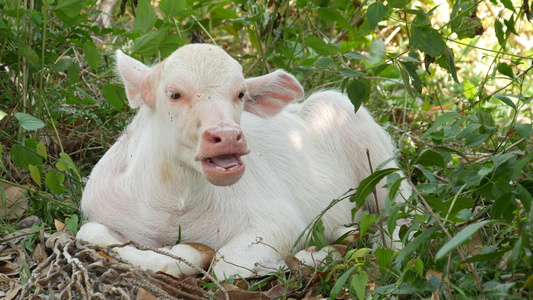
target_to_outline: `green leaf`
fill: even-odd
[[[448,61],[448,70],[452,77],[456,83],[459,83],[457,75],[457,71],[456,69],[454,55],[453,50],[447,47],[446,48],[444,52],[444,53]]]
[[[533,152],[531,152],[525,157],[524,157],[517,162],[514,168],[514,170],[512,176],[513,179],[516,178],[529,163],[532,159],[533,161]]]
[[[443,54],[446,48],[446,44],[444,42],[441,35],[436,29],[429,28],[412,27],[412,33],[410,41],[411,46],[412,46],[429,55],[435,57],[437,57]]]
[[[472,147],[477,146],[483,143],[489,136],[488,134],[474,134],[466,137],[465,142],[465,146],[468,147]]]
[[[63,59],[50,66],[50,69],[55,72],[63,72],[69,68],[72,64],[74,61],[74,59]]]
[[[508,78],[514,79],[514,74],[511,66],[505,63],[499,63],[497,68],[498,72],[504,75],[510,77]]]
[[[317,68],[325,69],[332,68],[337,68],[337,64],[329,57],[322,57],[318,59],[314,64]]]
[[[330,295],[328,299],[332,300],[336,299],[342,289],[343,289],[344,285],[351,274],[353,273],[357,266],[355,266],[344,272],[341,276],[337,278],[335,284],[331,290]]]
[[[521,184],[517,184],[516,187],[515,192],[520,200],[524,207],[525,211],[530,211],[531,207],[531,205],[533,202],[533,197],[529,191],[523,186]]]
[[[133,28],[133,32],[140,33],[144,33],[151,32],[158,18],[149,0],[138,0],[138,4],[135,18]]]
[[[361,78],[359,79],[353,79],[348,86],[346,90],[348,97],[354,106],[354,111],[357,112],[363,102],[367,101],[370,97],[371,87],[367,79]]]
[[[452,31],[456,33],[459,39],[469,38],[473,38],[478,35],[482,35],[484,32],[483,26],[480,19],[477,17],[468,16],[464,16],[456,19],[452,22],[451,27]]]
[[[374,253],[376,260],[380,266],[384,268],[388,268],[393,259],[394,251],[391,249],[377,248]]]
[[[25,141],[26,147],[21,146],[17,144],[13,145],[10,152],[11,158],[18,166],[27,170],[29,165],[38,166],[42,166],[43,162],[42,158],[38,155],[29,150],[35,148],[31,146],[31,141],[28,139]]]
[[[348,252],[345,256],[345,260],[348,261],[355,261],[360,258],[366,257],[367,255],[371,253],[372,250],[368,248],[362,248],[358,249],[354,249],[349,251]]]
[[[68,75],[68,79],[71,84],[75,84],[79,82],[80,72],[80,71],[78,63],[73,63],[68,69],[67,73]]]
[[[491,224],[497,223],[497,221],[486,220],[476,223],[471,224],[464,228],[455,236],[449,241],[438,251],[436,255],[436,259],[438,260],[446,256],[450,252],[454,249],[461,245],[469,239],[481,228],[486,225]]]
[[[30,175],[34,182],[40,187],[41,187],[41,172],[39,168],[30,164],[28,165],[28,169],[30,173]]]
[[[421,27],[426,27],[431,25],[431,21],[428,14],[420,7],[417,8],[419,9],[413,12],[417,16],[413,19],[412,23],[412,26]]]
[[[73,172],[77,176],[78,180],[82,181],[81,180],[81,177],[79,172],[76,166],[68,154],[64,152],[61,152],[59,156],[61,156],[56,164],[57,169],[61,171],[65,171],[69,170]]]
[[[336,22],[344,28],[352,32],[354,32],[355,31],[351,24],[344,18],[338,10],[331,8],[319,7],[316,11],[319,16],[324,18],[332,22]]]
[[[447,112],[437,117],[433,125],[423,134],[422,134],[421,138],[425,138],[427,137],[433,132],[439,128],[439,127],[460,116],[460,114],[455,112]]]
[[[531,124],[515,124],[514,127],[517,131],[520,136],[524,138],[530,138],[533,132]]]
[[[369,60],[369,58],[368,57],[361,54],[355,51],[349,51],[351,52],[344,53],[343,56],[350,59],[356,59]]]
[[[159,9],[165,14],[167,18],[174,17],[178,16],[180,12],[181,12],[186,9],[187,4],[186,0],[161,0],[159,3]]]
[[[494,25],[496,36],[498,40],[499,45],[503,47],[505,46],[505,34],[503,30],[503,26],[501,22],[497,19],[495,17]]]
[[[341,69],[338,71],[342,76],[346,77],[353,78],[364,76],[364,74],[359,72],[348,69]]]
[[[67,16],[69,18],[74,18],[80,15],[81,11],[85,8],[87,1],[85,0],[57,0],[57,1],[56,5],[54,9],[57,14],[59,12],[58,16],[63,20],[65,21],[63,15]]]
[[[47,160],[47,152],[46,147],[42,141],[37,144],[36,149],[37,154],[38,154],[44,158],[44,160]]]
[[[373,174],[361,181],[357,190],[356,194],[350,198],[351,203],[356,201],[357,207],[362,207],[365,202],[367,197],[371,194],[376,186],[383,178],[389,174],[396,172],[401,171],[401,169],[395,168],[390,168],[386,169],[380,170],[374,172]]]
[[[359,274],[354,274],[351,279],[351,285],[354,290],[356,295],[358,299],[365,299],[366,292],[366,288],[368,281],[368,276],[366,272],[362,272]]]
[[[387,226],[388,232],[392,237],[392,234],[396,228],[397,226],[397,221],[399,210],[399,208],[398,207],[394,207],[394,208],[389,214],[386,219],[387,219]],[[402,179],[397,182],[401,183]]]
[[[310,35],[305,39],[304,44],[309,47],[316,51],[318,54],[326,56],[334,55],[340,51],[340,48],[334,45],[326,43],[326,42],[316,36],[312,35]]]
[[[6,115],[7,117],[7,113],[3,112],[5,111],[0,110],[0,120],[2,120]]]
[[[367,18],[368,24],[370,29],[373,30],[383,18],[387,15],[388,11],[388,9],[383,3],[379,2],[374,2],[368,7],[366,16]]]
[[[516,157],[516,154],[514,153],[509,152],[507,153],[499,154],[495,156],[492,156],[491,159],[493,161],[494,165],[494,169],[498,168],[499,166],[504,164],[510,160],[512,160],[514,161]]]
[[[101,56],[96,47],[93,43],[86,43],[85,46],[85,57],[88,64],[93,71],[97,69],[99,65],[101,60]]]
[[[122,111],[125,105],[125,92],[123,86],[115,84],[105,84],[103,88],[102,89],[102,93],[108,102],[118,111]]]
[[[415,88],[416,92],[421,93],[422,91],[422,83],[418,74],[416,71],[416,67],[415,64],[401,61],[399,61],[399,65],[404,69],[406,70],[408,74],[411,79],[412,85]],[[408,84],[409,80],[405,83]]]
[[[396,263],[396,267],[399,268],[404,259],[409,256],[421,246],[424,242],[428,242],[428,239],[431,235],[432,234],[439,229],[436,225],[426,230],[420,235],[405,245],[405,246],[400,252],[395,261]]]
[[[177,35],[171,35],[166,37],[165,37],[161,43],[159,44],[159,48],[158,48],[163,58],[167,57],[171,54],[178,48],[189,43],[189,41]]]
[[[138,38],[134,39],[134,45],[133,52],[139,54],[148,56],[153,54],[157,51],[165,36],[169,29],[168,27],[162,27],[161,29],[147,33]]]
[[[503,216],[507,219],[509,219],[507,217],[509,213],[509,210],[513,211],[516,206],[515,201],[515,194],[511,192],[502,195],[496,199],[491,207],[491,218],[496,219],[497,219]]]
[[[422,260],[420,258],[416,258],[414,262],[413,268],[417,274],[421,277],[423,277],[423,273],[424,269]]]
[[[366,232],[369,227],[373,225],[376,218],[376,215],[372,214],[368,214],[368,212],[364,211],[363,211],[359,220],[360,226],[359,231],[360,229],[360,235],[363,236]]]
[[[410,82],[410,78],[409,73],[402,64],[397,64],[403,83],[404,81],[404,86],[407,91],[412,97],[416,97],[416,94],[412,87]]]
[[[26,113],[15,113],[14,115],[15,117],[20,123],[23,128],[27,130],[36,130],[41,128],[45,126],[44,122]]]
[[[512,270],[514,270],[522,249],[522,236],[520,236],[518,240],[516,242],[512,250],[507,259],[506,258],[507,269]]]
[[[391,6],[389,7],[395,8],[399,8],[401,9],[406,8],[411,1],[412,0],[388,0],[387,3]]]
[[[516,32],[515,25],[515,21],[513,16],[512,16],[508,19],[504,19],[504,23],[506,26],[507,30],[516,35],[520,35]]]
[[[312,229],[312,237],[311,242],[310,244],[315,246],[319,249],[321,249],[329,245],[329,243],[325,236],[325,228],[321,219],[319,219],[314,225]]]
[[[51,170],[46,174],[45,179],[46,184],[51,191],[56,194],[62,194],[66,189],[66,188],[63,184],[65,178],[64,174],[61,173],[54,170]]]
[[[12,37],[13,39],[13,34],[11,30],[1,18],[0,21],[0,39],[7,38],[11,39]]]
[[[500,1],[504,6],[506,8],[510,10],[514,13],[516,13],[514,6],[511,0],[500,0]]]
[[[415,162],[424,166],[429,166],[443,168],[443,170],[446,166],[443,157],[438,153],[430,149],[428,149],[421,154]]]
[[[513,101],[509,98],[503,95],[499,94],[492,95],[501,101],[512,108],[516,110],[517,108]]]
[[[39,58],[34,49],[33,49],[29,46],[21,43],[17,43],[18,49],[20,54],[25,58],[28,63],[35,67],[39,66],[40,59]]]
[[[66,218],[65,223],[66,227],[76,236],[78,231],[79,219],[78,215],[74,214],[70,217]]]

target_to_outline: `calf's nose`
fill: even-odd
[[[205,130],[202,135],[202,139],[205,147],[220,149],[227,149],[227,151],[236,153],[243,152],[246,148],[246,141],[241,129],[237,126],[224,124]]]
[[[203,139],[209,144],[221,144],[237,142],[238,143],[243,141],[243,137],[241,129],[233,126],[218,126],[220,127],[211,128],[205,131],[203,135]]]

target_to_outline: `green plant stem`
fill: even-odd
[[[45,110],[46,109],[48,116],[50,119],[51,120],[50,123],[51,124],[57,140],[61,152],[64,152],[64,150],[59,134],[54,122],[54,119],[53,119],[48,107],[45,102],[43,102],[44,106]]]
[[[409,163],[410,162],[406,161],[407,173],[408,171],[407,178],[408,183],[416,193],[420,200],[424,205],[427,211],[432,217],[439,226],[441,228],[448,238],[449,241],[453,238],[444,225],[440,220],[435,214],[423,196],[418,190],[414,184],[411,179],[411,175]],[[478,291],[482,291],[482,283],[477,275],[473,266],[467,259],[463,251],[460,247],[455,248],[458,252],[461,258],[466,264],[473,276],[477,284]]]
[[[445,215],[445,220],[448,220],[449,217],[453,208],[458,197],[462,192],[467,185],[468,184],[464,184],[460,189],[455,195],[450,206],[446,216]]]
[[[514,83],[514,81],[511,81],[511,82],[491,93],[476,101],[470,105],[460,110],[461,113],[465,113],[464,112],[469,110],[474,106],[481,102],[490,98],[496,94],[497,94],[503,90],[504,90]],[[521,77],[526,75],[529,71],[533,69],[533,66],[530,66],[530,67],[517,76],[517,77]]]
[[[39,94],[38,109],[37,118],[40,119],[42,118],[42,110],[44,99],[43,95],[44,91],[43,85],[44,77],[44,72],[45,68],[44,65],[46,49],[46,36],[47,30],[48,2],[44,0],[43,5],[43,13],[44,17],[43,24],[42,43],[41,60],[41,69],[39,75]],[[37,131],[37,139],[38,139],[40,131]]]
[[[209,32],[198,20],[194,15],[191,15],[191,17],[196,23],[204,32],[209,38],[213,43],[213,44],[217,45],[216,40],[211,36]]]

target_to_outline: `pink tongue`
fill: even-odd
[[[231,154],[226,154],[228,155],[223,155],[215,157],[210,158],[211,161],[216,165],[220,167],[227,168],[225,169],[238,165],[238,162],[235,156]]]

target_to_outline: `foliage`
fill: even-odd
[[[280,68],[288,70],[299,79],[308,93],[327,87],[338,88],[346,92],[356,107],[365,104],[389,130],[400,146],[405,179],[390,170],[377,169],[351,198],[360,207],[381,177],[386,179],[392,195],[396,195],[400,181],[407,180],[416,191],[401,204],[389,201],[381,216],[367,215],[361,220],[362,238],[352,249],[364,249],[371,233],[370,224],[382,227],[391,235],[396,219],[407,218],[413,222],[401,232],[404,249],[398,253],[378,248],[374,253],[379,275],[372,274],[369,260],[355,259],[351,250],[343,262],[325,266],[330,277],[315,289],[316,294],[329,295],[332,300],[342,292],[353,298],[386,298],[400,294],[415,297],[476,298],[531,297],[533,260],[533,207],[532,78],[531,9],[528,1],[496,0],[487,1],[457,0],[450,3],[406,0],[372,1],[236,1],[149,0],[128,1],[110,7],[91,1],[52,0],[4,1],[0,3],[0,106],[2,203],[6,206],[5,190],[14,183],[24,188],[30,205],[25,214],[4,216],[0,229],[3,235],[15,230],[16,221],[30,215],[38,215],[47,227],[56,219],[66,221],[72,229],[82,221],[77,208],[85,176],[118,135],[133,112],[127,107],[123,90],[114,77],[112,53],[119,48],[148,63],[164,58],[181,45],[200,40],[220,45],[242,63],[246,76],[256,76]],[[324,245],[323,225],[318,218],[311,234],[311,244]]]

